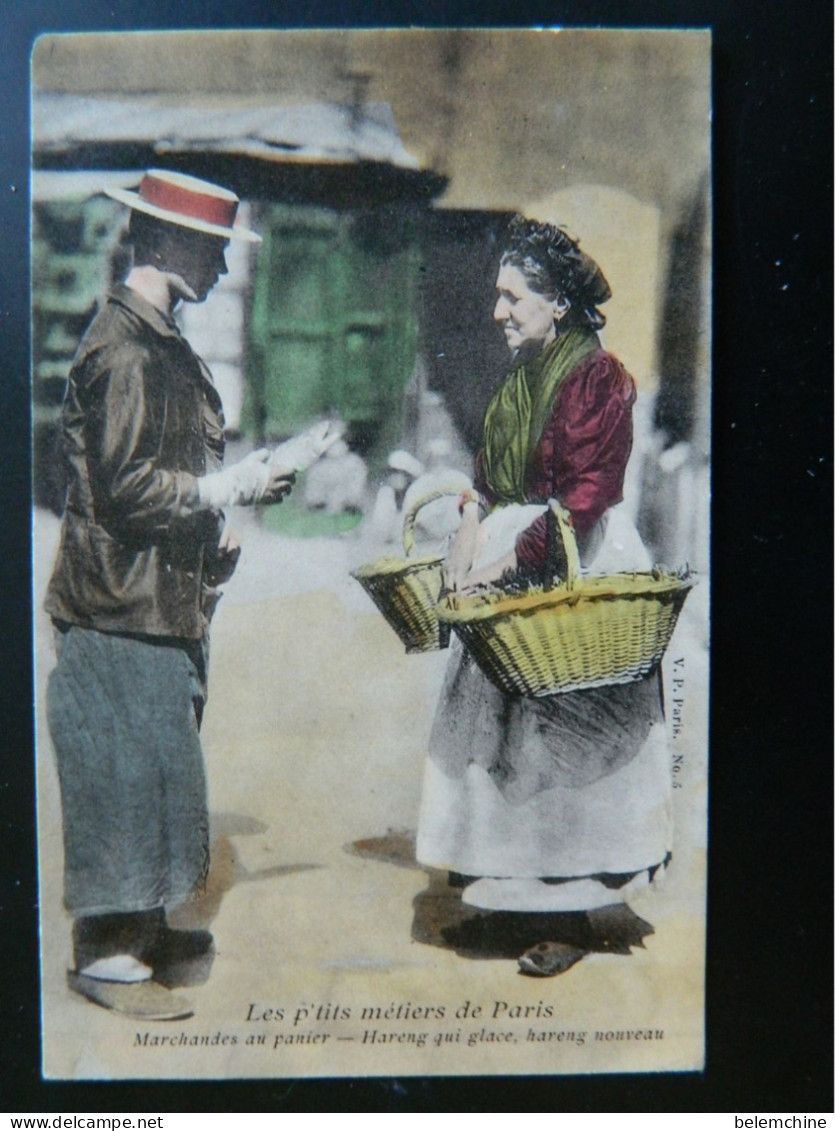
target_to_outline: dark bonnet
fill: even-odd
[[[510,222],[502,259],[515,265],[534,282],[538,289],[565,294],[573,305],[582,309],[589,324],[595,327],[603,326],[606,318],[595,307],[611,298],[611,288],[597,263],[579,247],[579,242],[571,238],[563,228],[551,224],[538,222],[518,215]]]

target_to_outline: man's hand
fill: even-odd
[[[269,477],[263,495],[259,501],[263,504],[280,503],[290,494],[296,481],[296,473],[289,473],[284,469],[268,464]]]
[[[238,535],[229,525],[225,525],[220,537],[218,545],[218,551],[231,557],[235,555],[236,559],[240,555],[241,547],[241,543]]]
[[[206,570],[205,579],[208,585],[215,587],[223,584],[230,580],[237,566],[241,552],[241,543],[236,533],[231,529],[229,525],[225,525],[218,541],[217,549],[212,552],[211,546],[207,546],[207,553],[205,559]]]
[[[292,472],[305,471],[322,456],[341,436],[339,428],[324,420],[292,438],[278,445],[271,457],[271,465],[286,476]]]
[[[247,505],[263,502],[279,502],[290,492],[295,476],[285,469],[270,466],[270,453],[268,449],[259,449],[229,467],[198,479],[198,488],[201,505],[218,510],[228,506]]]

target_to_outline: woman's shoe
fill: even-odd
[[[644,938],[655,933],[652,924],[641,918],[625,902],[587,911],[586,916],[588,925],[590,949],[602,952],[629,955],[633,947],[644,949]]]
[[[545,941],[527,949],[518,960],[520,972],[526,975],[540,977],[551,977],[564,973],[586,956],[590,952],[565,943]]]

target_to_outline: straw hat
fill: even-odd
[[[116,188],[108,188],[104,190],[108,196],[133,209],[164,221],[222,238],[261,242],[259,234],[234,223],[240,199],[231,191],[201,179],[167,170],[152,169],[144,173],[137,192]]]

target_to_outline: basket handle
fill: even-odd
[[[575,533],[572,525],[570,512],[563,507],[556,499],[549,499],[549,505],[555,517],[566,555],[567,563],[567,570],[566,587],[570,592],[574,587],[575,583],[580,574],[580,560]]]
[[[404,550],[407,556],[411,555],[415,548],[414,530],[415,524],[419,511],[428,504],[441,498],[453,496],[458,497],[462,492],[462,488],[449,486],[445,488],[438,488],[420,497],[412,503],[404,515],[402,540]]]

